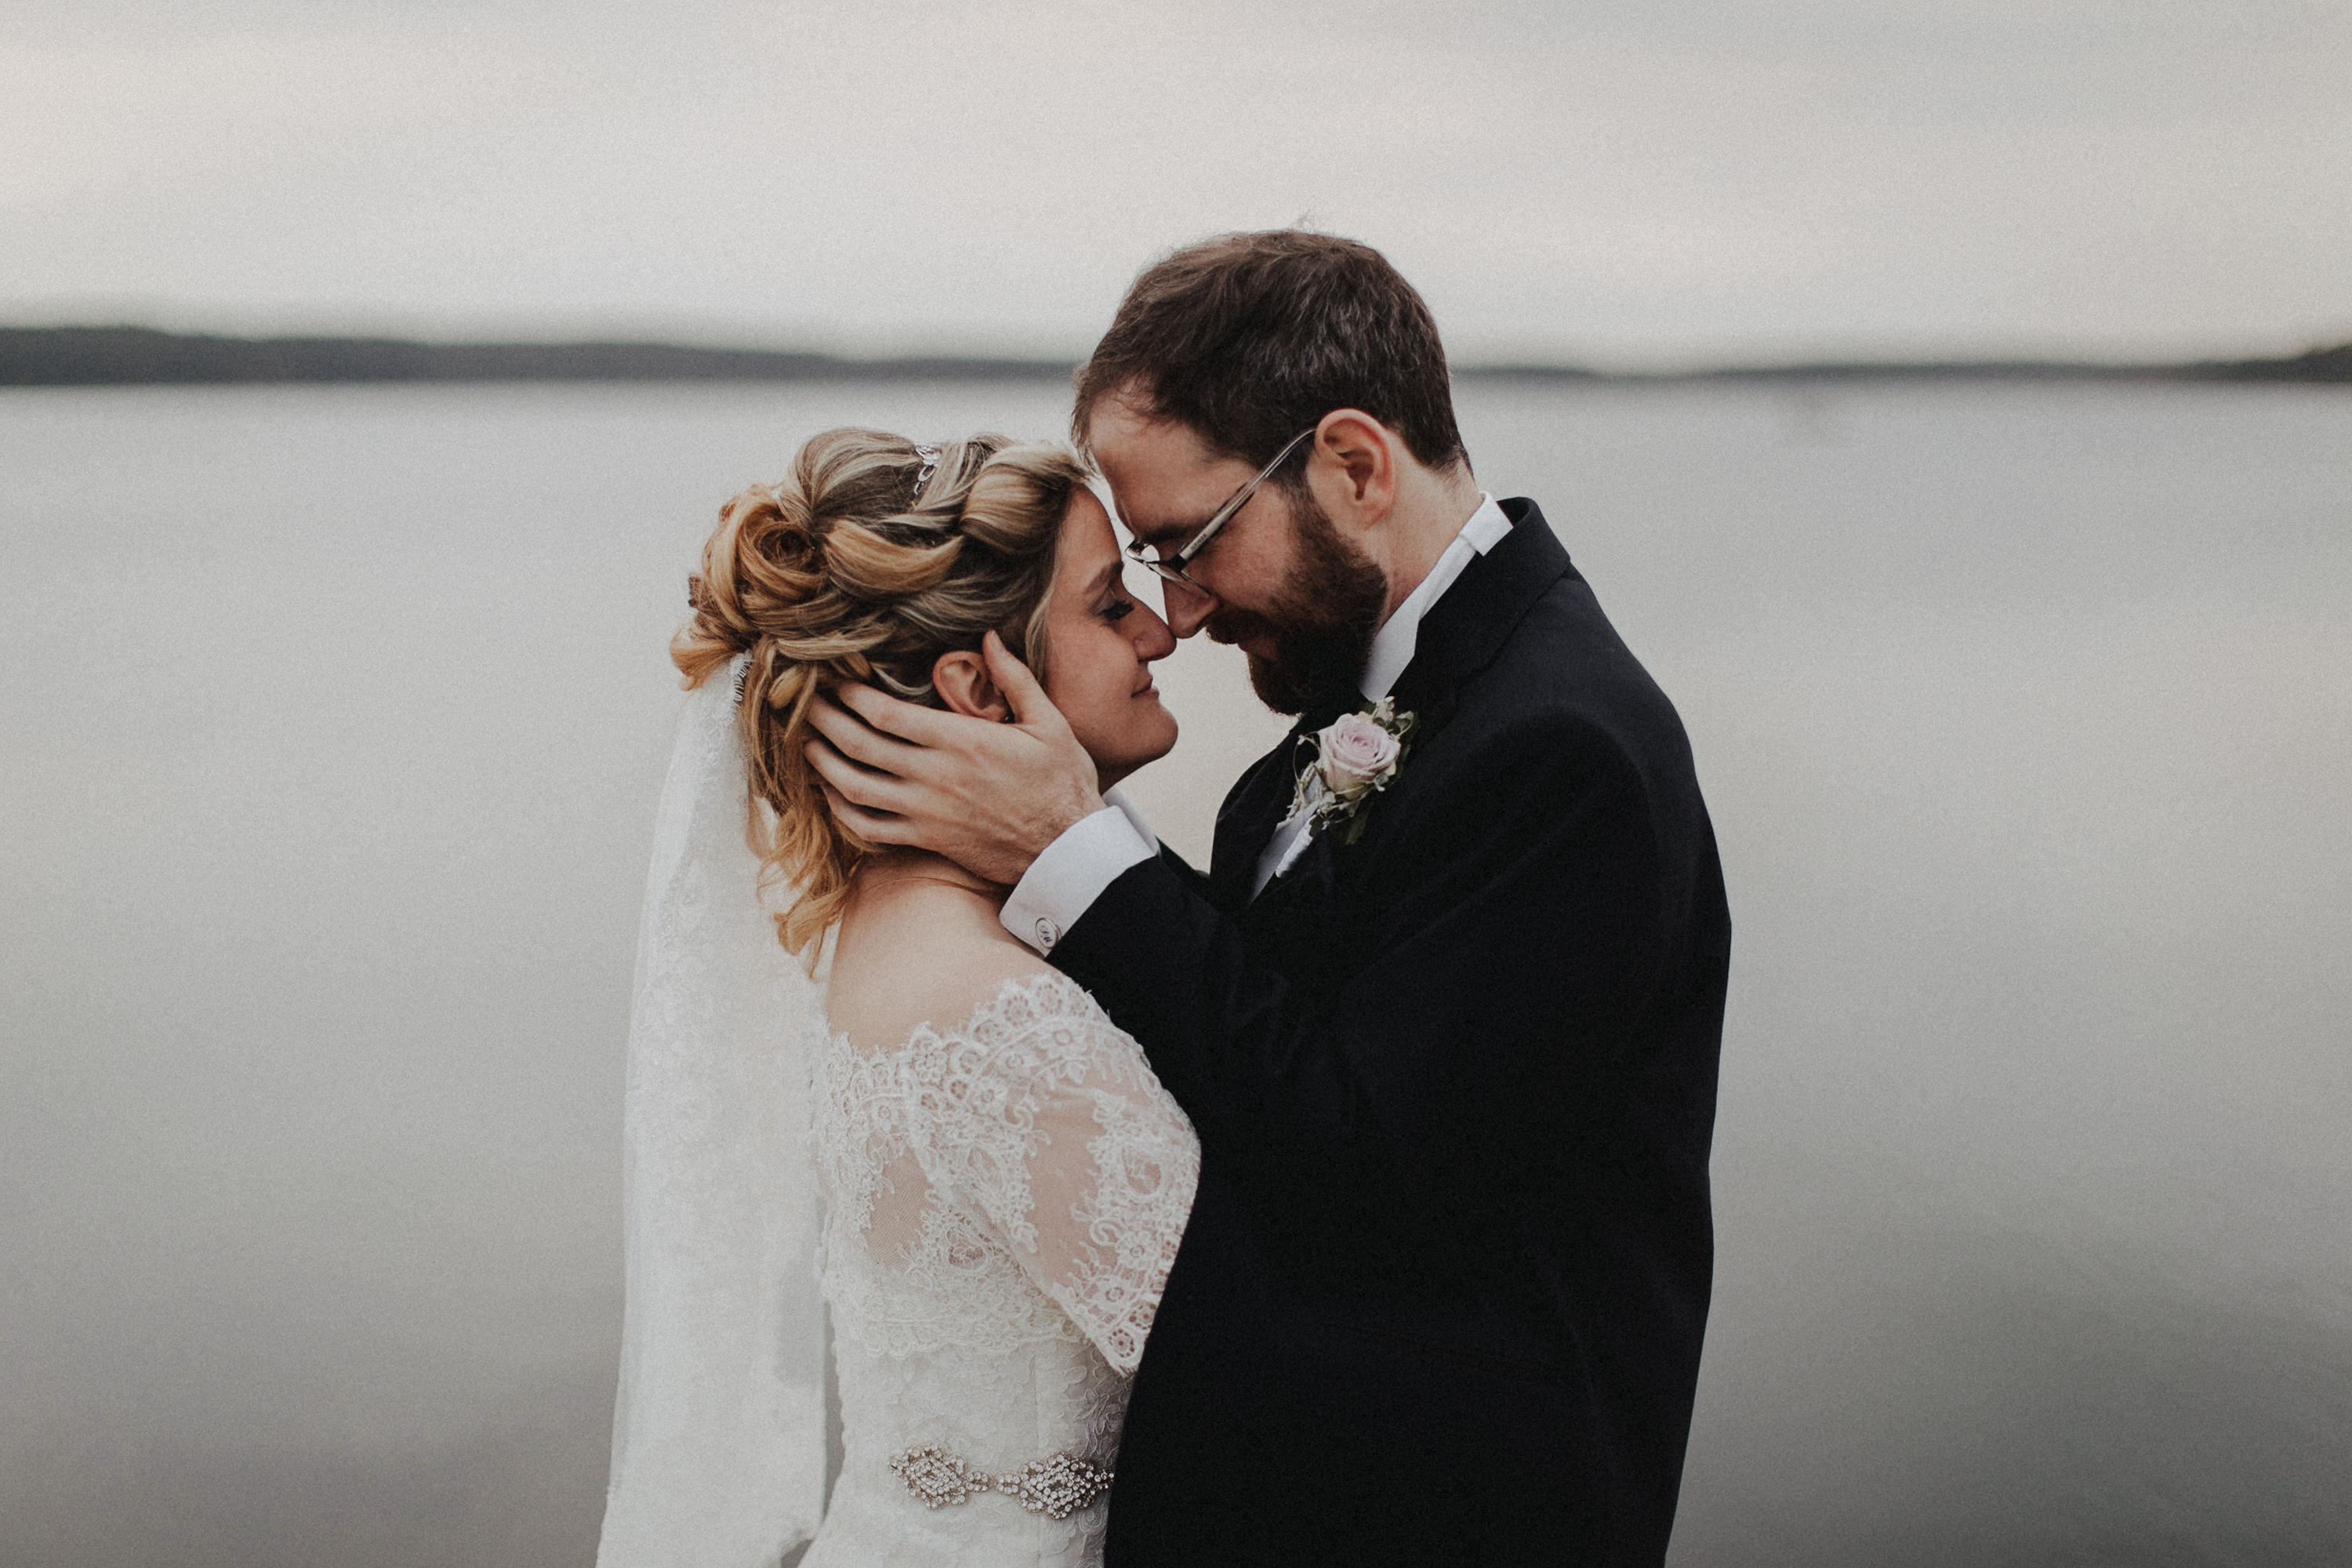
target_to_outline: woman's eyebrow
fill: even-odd
[[[1121,576],[1126,563],[1123,558],[1114,560],[1105,564],[1096,574],[1090,583],[1088,592],[1088,598],[1098,596],[1108,589],[1111,583]]]

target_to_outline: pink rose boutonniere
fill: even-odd
[[[1361,808],[1374,795],[1387,788],[1399,773],[1414,722],[1414,714],[1395,712],[1392,700],[1386,698],[1360,711],[1344,715],[1310,737],[1316,752],[1297,776],[1290,813],[1311,807],[1309,834],[1318,834],[1338,823],[1347,825],[1341,842],[1351,845],[1361,834],[1365,820]]]

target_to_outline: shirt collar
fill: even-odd
[[[1507,536],[1513,525],[1491,494],[1482,492],[1479,503],[1427,574],[1380,628],[1372,642],[1359,686],[1366,699],[1374,701],[1385,698],[1414,657],[1421,621],[1472,562]]]

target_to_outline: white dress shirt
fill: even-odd
[[[1160,853],[1156,835],[1120,790],[1105,792],[1106,807],[1073,825],[1044,850],[1012,891],[999,915],[1010,933],[1041,953],[1047,952],[1111,883],[1129,868]],[[1366,700],[1376,702],[1390,691],[1413,658],[1421,621],[1476,556],[1484,554],[1508,534],[1512,523],[1491,495],[1482,493],[1480,502],[1429,573],[1378,630],[1359,686]],[[1302,811],[1285,817],[1259,858],[1253,885],[1253,897],[1289,867],[1310,843],[1309,813]]]

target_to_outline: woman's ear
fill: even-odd
[[[979,652],[957,650],[943,654],[935,662],[932,672],[933,685],[950,711],[1000,722],[1010,717],[1011,708],[990,674],[983,658]]]

